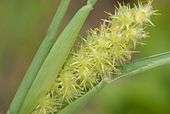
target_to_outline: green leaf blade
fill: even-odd
[[[53,20],[49,28],[46,36],[44,40],[40,46],[40,47],[37,52],[30,66],[27,71],[21,84],[20,85],[19,89],[18,89],[16,94],[12,102],[8,111],[8,114],[18,114],[18,111],[22,105],[23,102],[27,93],[33,82],[36,77],[37,74],[40,68],[48,54],[56,39],[56,37],[59,31],[60,24],[68,8],[70,1],[71,0],[61,0],[61,2],[55,15],[54,16]]]
[[[131,63],[124,65],[122,71],[123,69],[123,74],[120,76],[124,77],[122,76],[128,76],[133,75],[146,71],[154,68],[157,67],[168,64],[170,64],[170,52],[166,52],[166,53],[157,54],[152,56],[137,60],[136,60]]]

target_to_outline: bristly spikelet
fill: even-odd
[[[47,95],[42,97],[40,100],[39,104],[36,108],[35,111],[34,110],[32,114],[46,114],[51,113],[52,114],[54,112],[58,111],[57,106],[58,108],[57,104],[57,100],[53,97],[49,95],[51,94],[47,94]]]
[[[137,7],[136,5],[134,9],[135,11],[134,10],[135,14],[135,19],[137,23],[141,24],[145,24],[149,22],[149,23],[153,25],[153,24],[150,19],[151,15],[154,15],[156,11],[157,10],[153,10],[153,8],[151,4],[153,3],[150,1],[147,3],[149,4],[143,5],[139,2]]]
[[[119,7],[116,11],[115,15],[110,15],[109,19],[104,21],[100,28],[91,30],[88,32],[87,36],[80,45],[80,49],[79,49],[71,54],[60,73],[57,77],[55,83],[51,89],[44,98],[41,98],[39,104],[33,113],[36,114],[53,114],[53,113],[61,110],[65,106],[78,98],[83,95],[105,78],[113,75],[119,73],[118,66],[122,65],[127,61],[131,59],[131,55],[135,52],[135,48],[137,44],[140,44],[142,39],[147,37],[147,33],[145,30],[146,26],[152,23],[150,19],[155,13],[151,5],[151,1],[150,3],[144,5],[140,3],[133,8],[130,8],[130,6],[125,6],[119,5]]]
[[[71,69],[67,68],[64,68],[60,74],[60,75],[56,82],[58,83],[57,90],[58,88],[58,97],[59,95],[61,99],[62,97],[61,102],[64,103],[62,102],[71,103],[76,97],[80,96],[79,87],[80,86],[76,83],[76,79],[74,75],[71,71],[68,71]]]

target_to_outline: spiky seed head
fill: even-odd
[[[46,114],[53,113],[59,110],[76,99],[83,95],[96,85],[102,80],[106,79],[112,79],[109,77],[115,74],[120,74],[119,66],[123,64],[127,61],[131,59],[132,54],[137,44],[141,43],[142,39],[147,37],[147,34],[145,30],[145,26],[151,23],[150,18],[155,12],[152,7],[150,2],[144,5],[140,3],[133,8],[130,8],[130,6],[123,6],[119,4],[119,7],[114,15],[109,14],[110,18],[104,21],[100,28],[97,28],[89,31],[87,36],[80,45],[80,49],[77,50],[71,54],[63,68],[57,77],[53,87],[51,89],[47,94],[47,96],[39,100],[41,101],[37,107],[34,112],[41,112],[41,114]]]

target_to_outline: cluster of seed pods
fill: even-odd
[[[145,30],[146,26],[152,25],[150,20],[151,16],[155,14],[155,12],[152,7],[151,2],[150,2],[146,4],[141,4],[139,3],[132,8],[130,6],[120,5],[116,10],[114,15],[109,14],[109,19],[103,21],[103,24],[98,28],[89,31],[87,35],[80,44],[79,49],[74,50],[70,55],[59,75],[55,77],[57,77],[55,82],[52,87],[45,96],[40,99],[38,105],[33,113],[34,114],[52,114],[60,110],[65,106],[85,94],[102,80],[107,77],[113,76],[120,72],[117,66],[120,66],[127,61],[130,60],[132,55],[135,51],[135,47],[142,42],[141,40],[147,37],[148,33]]]

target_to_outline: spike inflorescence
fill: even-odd
[[[130,6],[119,5],[114,15],[109,14],[109,19],[104,21],[100,28],[93,29],[88,32],[87,36],[80,45],[79,49],[71,54],[70,55],[59,75],[57,77],[55,82],[52,87],[44,97],[39,100],[39,104],[33,112],[33,114],[52,114],[59,111],[65,106],[86,93],[92,88],[98,84],[104,78],[112,76],[120,72],[118,67],[127,61],[131,59],[131,55],[135,52],[134,50],[137,44],[140,44],[142,39],[146,38],[148,33],[145,30],[146,26],[152,24],[150,18],[155,12],[152,7],[150,2],[144,5],[140,3],[133,8],[130,8]]]

